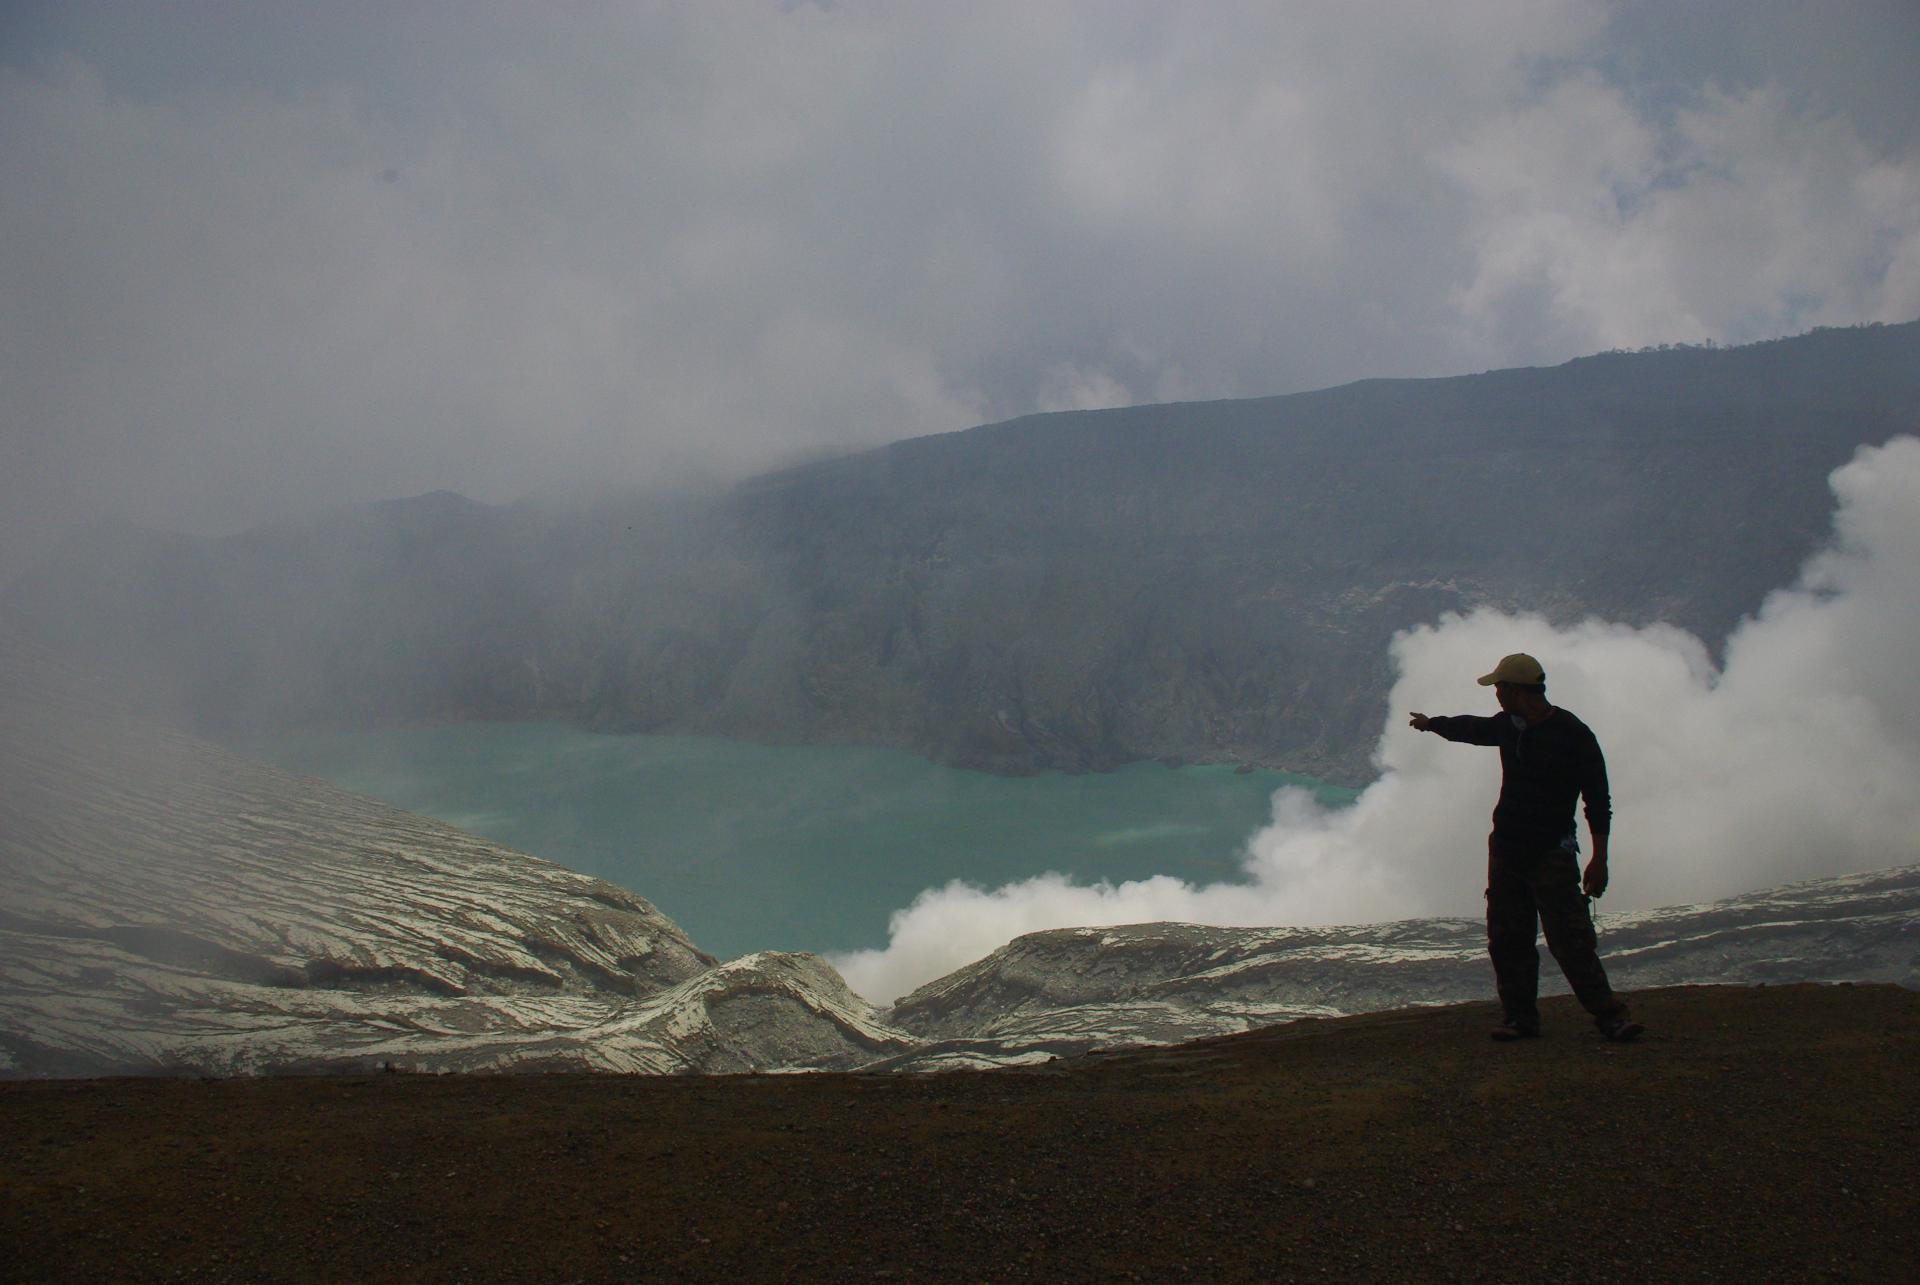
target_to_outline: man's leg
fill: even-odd
[[[1595,1017],[1602,1031],[1612,1035],[1626,1025],[1626,1005],[1613,992],[1597,951],[1597,936],[1591,915],[1589,898],[1581,891],[1578,861],[1571,853],[1555,851],[1542,857],[1530,870],[1532,889],[1550,950],[1582,1006]]]
[[[1488,948],[1507,1025],[1520,1032],[1537,1031],[1539,1023],[1537,1004],[1539,957],[1536,945],[1537,911],[1532,888],[1512,854],[1490,849],[1486,896],[1487,908]]]

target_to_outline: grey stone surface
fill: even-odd
[[[852,1066],[910,1045],[816,957],[763,952],[720,965],[641,896],[317,781],[264,766],[133,716],[94,679],[15,641],[0,651],[0,1075],[225,1073],[357,1068],[384,1063],[425,1070],[552,1067],[659,1072]]]

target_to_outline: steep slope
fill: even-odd
[[[1829,521],[1826,475],[1855,449],[1920,424],[1920,322],[1908,326],[1819,334],[1745,349],[1602,355],[1559,366],[1448,379],[1374,381],[1288,397],[1041,416],[893,446],[744,486],[737,505],[802,605],[791,669],[807,679],[808,735],[887,740],[989,768],[1100,767],[1144,756],[1256,760],[1351,781],[1364,778],[1389,687],[1387,643],[1395,630],[1480,604],[1537,611],[1564,622],[1590,613],[1630,622],[1671,621],[1716,642],[1771,589],[1789,581]]]
[[[148,707],[202,729],[560,716],[615,728],[709,732],[764,740],[880,743],[997,771],[1102,768],[1137,759],[1251,760],[1351,783],[1366,779],[1388,684],[1386,644],[1395,630],[1479,605],[1682,625],[1713,643],[1794,573],[1829,525],[1827,474],[1856,448],[1920,426],[1920,322],[1815,333],[1747,348],[1604,354],[1553,367],[1430,380],[1379,380],[1293,396],[1039,416],[908,442],[755,480],[723,496],[496,509],[438,493],[208,542],[99,531],[7,597],[9,613],[59,648],[138,675]]]
[[[132,718],[98,683],[17,641],[0,647],[0,1075],[266,1071],[397,1061],[438,1070],[561,1065],[636,1072],[848,1065],[911,1043],[882,1026],[829,968],[813,957],[761,954],[718,967],[645,899],[424,818],[239,758],[203,741]]]

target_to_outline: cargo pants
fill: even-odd
[[[1548,946],[1582,1006],[1597,1018],[1621,1008],[1597,953],[1597,937],[1587,896],[1583,893],[1577,855],[1566,848],[1518,848],[1490,842],[1486,897],[1489,952],[1495,973],[1499,997],[1508,1021],[1538,1022],[1537,1000],[1540,958],[1536,943],[1539,928],[1544,928]]]

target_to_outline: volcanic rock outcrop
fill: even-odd
[[[38,649],[10,639],[0,658],[0,1074],[231,1073],[395,1064],[417,1069],[569,1067],[648,1072],[850,1066],[913,1042],[883,1026],[827,965],[810,956],[761,953],[720,966],[646,900],[614,886],[484,841],[450,826],[238,757],[211,744],[128,715],[120,697]]]

